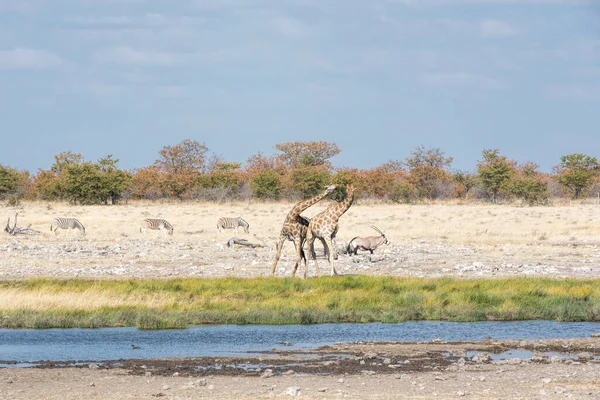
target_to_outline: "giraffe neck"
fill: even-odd
[[[353,201],[354,196],[354,192],[352,189],[352,191],[348,193],[346,198],[342,201],[332,206],[331,212],[328,214],[335,220],[336,220],[347,211],[350,207]]]
[[[329,194],[329,190],[326,191],[312,198],[306,199],[296,204],[289,214],[290,216],[294,217],[300,215],[300,213],[319,201]]]

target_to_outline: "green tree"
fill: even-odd
[[[565,156],[561,156],[561,163],[553,168],[558,182],[561,185],[568,191],[575,200],[585,193],[594,182],[597,176],[599,169],[598,162],[596,158],[577,153],[573,153]]]
[[[11,195],[16,195],[19,191],[23,189],[24,182],[23,181],[23,173],[11,167],[2,165],[0,163],[0,198],[5,198]]]
[[[496,203],[498,195],[502,188],[512,177],[514,173],[514,162],[510,161],[504,156],[499,156],[499,149],[487,149],[482,152],[483,159],[478,161],[477,168],[479,179],[486,189],[491,198],[492,202]]]
[[[322,192],[324,187],[330,184],[331,177],[327,169],[323,167],[307,167],[295,168],[291,173],[291,188],[301,193],[303,198],[312,197],[317,195]]]
[[[476,186],[479,182],[477,176],[469,172],[460,170],[456,170],[452,177],[453,180],[457,186],[458,197],[464,197],[465,200],[468,199],[469,191]]]
[[[278,200],[281,196],[281,183],[279,174],[275,171],[267,171],[260,172],[252,176],[250,183],[250,188],[253,196],[259,199],[267,199]]]
[[[118,159],[113,159],[111,154],[98,160],[97,164],[99,168],[100,178],[100,194],[99,198],[100,202],[106,204],[110,201],[111,204],[116,204],[121,198],[131,180],[131,174],[121,170],[117,167]]]
[[[117,166],[118,160],[109,155],[95,162],[84,162],[80,155],[67,152],[55,156],[56,161],[49,171],[40,171],[37,176],[34,187],[41,198],[51,199],[56,197],[65,199],[74,204],[108,204],[109,200],[113,205],[120,199],[130,180],[130,174],[121,170]]]
[[[62,168],[58,183],[58,189],[62,197],[74,204],[96,204],[101,202],[102,194],[102,179],[99,165],[91,162],[83,162],[81,163],[71,163]]]
[[[506,188],[508,192],[516,197],[525,201],[530,206],[547,203],[549,196],[548,185],[544,178],[543,174],[537,171],[538,165],[534,163],[529,162],[516,169],[516,172],[506,185]]]
[[[200,175],[198,179],[198,186],[202,188],[207,188],[211,189],[218,188],[224,188],[232,191],[239,189],[243,182],[242,178],[242,174],[240,170],[241,166],[241,163],[227,162],[217,162],[212,172]]]

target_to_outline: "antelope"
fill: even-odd
[[[371,254],[380,246],[390,244],[384,233],[373,225],[369,226],[381,234],[379,236],[357,237],[352,239],[349,243],[347,247],[347,251],[349,255],[356,255],[358,250],[368,250]]]

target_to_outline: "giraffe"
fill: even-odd
[[[339,227],[338,222],[340,217],[349,209],[353,202],[354,198],[354,185],[349,183],[346,187],[347,195],[345,199],[330,206],[326,209],[314,216],[310,221],[307,231],[306,243],[309,250],[309,257],[315,260],[316,274],[320,276],[320,273],[314,249],[314,242],[316,238],[323,242],[325,253],[328,258],[329,263],[331,267],[331,276],[338,275],[334,267],[333,261],[337,258],[336,250],[334,246],[334,241]],[[307,275],[307,268],[304,269],[304,279]]]
[[[324,192],[314,197],[303,200],[297,203],[287,215],[282,228],[276,248],[276,255],[272,270],[272,276],[274,276],[276,267],[280,257],[285,240],[289,240],[293,242],[296,249],[296,263],[292,272],[292,276],[294,277],[303,258],[306,270],[306,258],[303,250],[303,246],[306,236],[308,220],[299,214],[319,201],[336,189],[337,185],[331,185],[326,187]]]

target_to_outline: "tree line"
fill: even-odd
[[[0,164],[0,198],[13,205],[24,199],[29,200],[68,201],[74,204],[113,204],[131,199],[169,199],[214,201],[298,199],[316,195],[328,184],[335,183],[339,188],[334,197],[341,198],[344,185],[351,182],[358,188],[360,197],[399,203],[409,203],[441,199],[484,200],[494,202],[519,200],[528,205],[545,205],[552,199],[561,197],[577,199],[587,196],[597,196],[600,189],[600,165],[595,157],[576,153],[563,156],[550,173],[539,172],[537,164],[530,162],[521,163],[509,159],[497,149],[484,149],[474,172],[451,169],[453,158],[447,156],[441,149],[418,146],[406,159],[389,161],[373,169],[333,168],[330,159],[342,151],[334,142],[288,142],[275,145],[276,154],[269,156],[259,153],[250,157],[244,164],[226,161],[212,153],[205,144],[194,140],[186,139],[175,145],[166,146],[159,150],[157,160],[148,166],[129,171],[118,168],[118,160],[109,155],[94,162],[85,161],[81,154],[66,151],[54,156],[54,162],[48,170],[40,169],[34,174]]]

